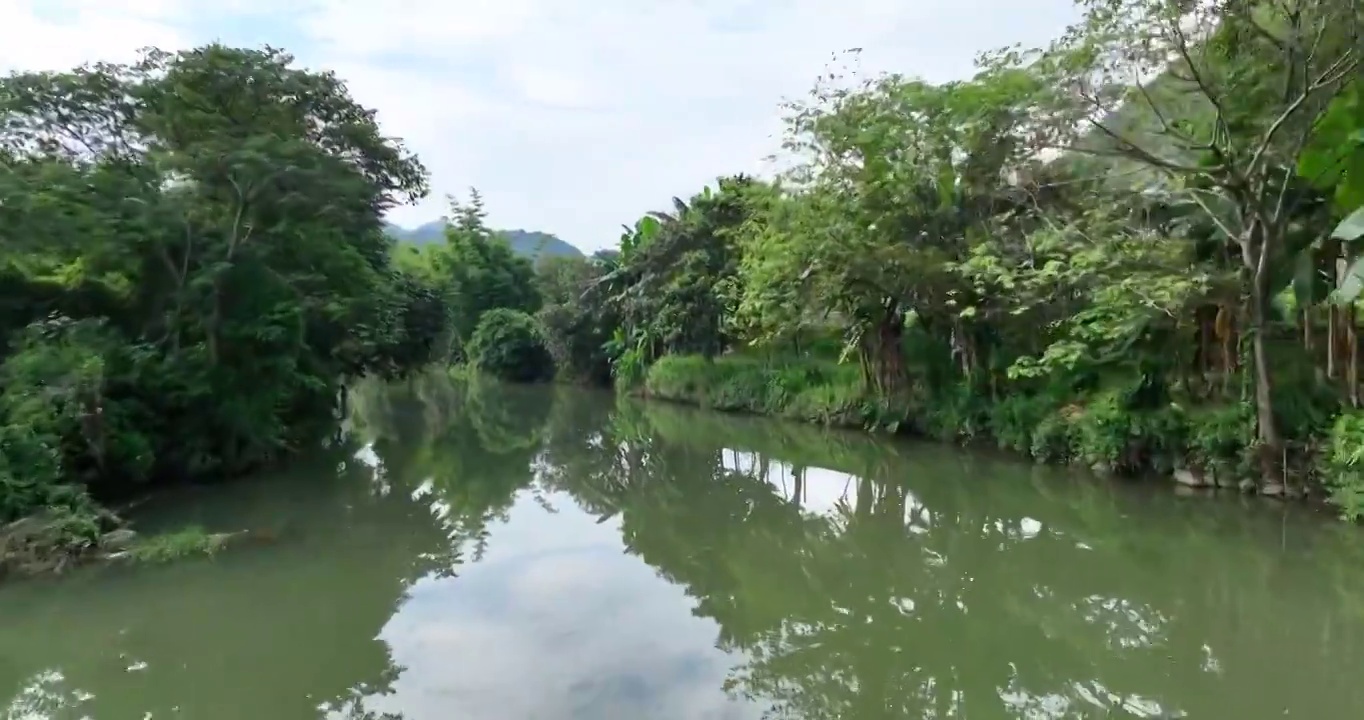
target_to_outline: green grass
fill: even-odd
[[[770,359],[743,355],[731,355],[713,359],[696,356],[669,356],[662,358],[649,368],[644,381],[644,395],[651,398],[687,403],[720,411],[752,413],[836,426],[885,427],[894,431],[905,419],[909,408],[894,408],[864,390],[859,368],[853,365],[807,359],[795,360]]]
[[[153,563],[164,563],[183,559],[194,556],[212,555],[222,548],[228,536],[221,534],[212,534],[197,526],[190,526],[180,530],[139,539],[128,551],[129,558],[136,562]]]
[[[1233,422],[1228,430],[1223,412],[1187,412],[1172,405],[1139,409],[1125,407],[1117,390],[1107,390],[1080,397],[1055,398],[1045,394],[1010,393],[993,400],[957,384],[931,389],[921,380],[902,399],[891,401],[865,390],[858,366],[810,358],[772,358],[736,353],[711,360],[697,356],[665,356],[648,369],[641,392],[645,397],[689,404],[720,411],[741,412],[826,425],[908,433],[950,442],[992,441],[999,446],[1043,462],[1077,462],[1127,475],[1154,473],[1168,475],[1174,467],[1189,464],[1201,470],[1234,465],[1247,448],[1244,423]]]

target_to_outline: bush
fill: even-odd
[[[554,371],[554,363],[541,330],[535,319],[526,313],[499,307],[484,314],[474,332],[468,346],[468,359],[477,371],[505,380],[516,382],[534,382],[552,379]]]
[[[1364,516],[1364,412],[1346,411],[1338,417],[1328,436],[1323,471],[1326,486],[1333,503],[1339,507],[1346,519],[1357,520]]]

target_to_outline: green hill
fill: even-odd
[[[502,236],[506,238],[514,251],[533,260],[543,256],[583,256],[582,252],[574,246],[549,233],[517,229],[499,231]],[[444,220],[437,220],[410,229],[391,224],[387,228],[388,234],[397,240],[417,245],[424,245],[444,241]]]

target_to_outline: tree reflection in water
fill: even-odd
[[[1197,503],[941,448],[632,402],[565,388],[518,388],[432,376],[355,390],[346,439],[278,477],[207,491],[203,503],[180,503],[174,517],[218,530],[224,517],[277,531],[279,543],[234,552],[230,562],[87,574],[67,581],[89,592],[17,588],[3,600],[0,646],[26,649],[0,666],[0,682],[18,682],[6,717],[323,717],[332,720],[397,720],[413,706],[394,689],[402,673],[380,633],[421,579],[452,577],[483,556],[518,497],[533,497],[548,511],[583,512],[619,528],[622,546],[692,598],[693,614],[714,621],[717,645],[735,660],[724,689],[768,718],[874,718],[1306,717],[1341,717],[1341,708],[1364,707],[1356,669],[1364,658],[1364,585],[1358,539],[1333,526],[1303,524],[1265,509]]]
[[[593,425],[577,419],[552,424],[548,481],[564,489],[597,516],[619,515],[625,545],[696,599],[696,612],[719,624],[719,645],[744,657],[726,684],[730,692],[770,707],[769,716],[795,718],[942,718],[1233,717],[1279,717],[1286,708],[1318,718],[1364,702],[1364,688],[1346,682],[1344,668],[1361,666],[1360,574],[1350,574],[1349,603],[1312,591],[1342,558],[1339,545],[1306,532],[1323,552],[1287,553],[1265,542],[1266,514],[1214,505],[1180,505],[1165,497],[968,456],[948,449],[880,443],[865,437],[660,406],[623,404],[611,418],[612,432],[588,436],[574,431]],[[815,482],[827,501],[815,508],[806,501]],[[1281,706],[1269,711],[1266,689]]]
[[[504,515],[518,491],[532,483],[531,463],[538,452],[552,394],[482,388],[431,374],[392,386],[364,385],[353,394],[347,435],[332,446],[304,458],[286,473],[164,497],[145,522],[155,527],[158,513],[217,532],[250,527],[277,540],[234,550],[221,562],[188,561],[167,567],[97,570],[67,579],[56,589],[37,583],[6,589],[7,622],[0,623],[0,647],[25,649],[0,670],[0,685],[15,682],[4,717],[34,719],[92,717],[310,717],[394,720],[402,714],[373,708],[389,698],[402,671],[379,635],[418,579],[454,575],[465,561],[478,558],[486,547],[489,524]]]

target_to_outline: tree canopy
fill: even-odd
[[[289,55],[276,49],[247,50],[211,45],[183,52],[148,51],[132,65],[97,64],[63,72],[13,74],[0,80],[0,294],[3,298],[0,403],[0,522],[46,507],[58,514],[80,509],[83,485],[107,495],[160,479],[238,473],[271,461],[328,433],[343,383],[366,373],[394,374],[430,360],[426,326],[443,301],[394,267],[380,219],[384,211],[426,193],[426,170],[399,142],[383,136],[370,111],[356,104],[336,76],[297,69]]]
[[[1200,484],[1242,484],[1270,494],[1297,494],[1322,486],[1351,513],[1363,507],[1352,454],[1361,441],[1350,421],[1361,402],[1355,305],[1364,283],[1354,247],[1364,232],[1360,62],[1364,57],[1360,8],[1348,1],[1183,3],[1175,0],[1081,0],[1082,20],[1048,46],[985,53],[971,79],[936,84],[898,74],[868,77],[837,68],[823,76],[806,99],[786,105],[786,149],[795,162],[771,181],[730,182],[628,225],[609,271],[584,283],[588,311],[610,326],[606,348],[616,384],[675,399],[812,419],[866,422],[952,438],[991,435],[1004,445],[1049,458],[1067,457],[1118,471],[1173,471]],[[861,380],[845,385],[846,374],[822,366],[855,363]],[[672,358],[680,354],[719,359],[710,365]],[[726,194],[735,198],[733,212],[717,209]]]

